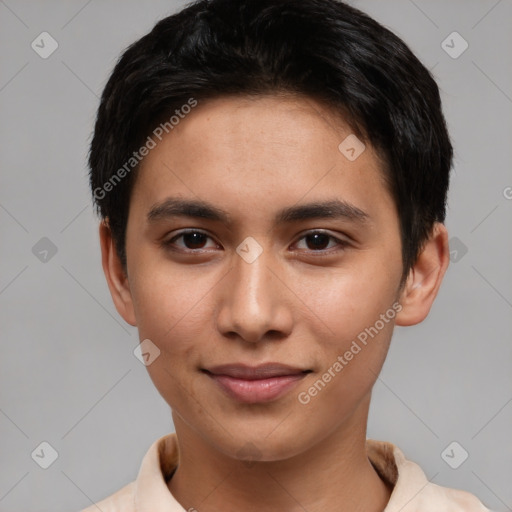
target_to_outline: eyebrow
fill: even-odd
[[[364,223],[369,219],[369,215],[359,208],[343,200],[334,199],[322,202],[315,202],[287,207],[276,213],[274,220],[275,225],[313,219],[342,219]],[[152,206],[147,215],[148,223],[154,223],[158,221],[178,216],[182,216],[205,219],[221,222],[228,225],[232,223],[232,217],[228,212],[217,207],[208,202],[201,200],[193,200],[169,197],[163,201]]]

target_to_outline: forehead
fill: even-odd
[[[246,161],[257,158],[263,159],[268,156],[279,161],[279,154],[285,155],[294,152],[298,158],[319,153],[323,149],[327,150],[327,154],[337,154],[338,142],[352,133],[352,129],[337,112],[311,98],[301,95],[282,94],[259,96],[229,96],[211,100],[197,107],[171,131],[176,138],[201,147],[202,155],[211,151],[218,155],[222,151],[224,157],[239,158]]]
[[[165,199],[168,194],[206,199],[217,204],[231,205],[232,200],[243,201],[247,208],[265,204],[276,204],[276,211],[286,204],[293,204],[308,196],[312,198],[321,194],[340,195],[352,204],[370,203],[369,196],[373,194],[388,201],[382,163],[371,145],[362,143],[339,114],[307,96],[275,96],[241,97],[223,97],[198,105],[189,113],[183,116],[170,132],[163,137],[142,161],[134,192],[134,201],[154,204]]]

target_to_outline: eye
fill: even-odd
[[[161,243],[166,248],[180,252],[200,252],[204,250],[220,248],[218,244],[214,242],[211,236],[204,232],[191,229],[179,233],[168,240]],[[326,253],[334,253],[342,250],[349,245],[346,241],[340,239],[328,233],[321,231],[312,231],[302,236],[296,244],[296,248],[323,255]],[[208,247],[208,240],[211,240],[211,245]],[[333,247],[338,249],[331,250]]]
[[[300,238],[298,245],[300,244],[300,241],[305,241],[306,249],[312,252],[322,253],[329,252],[336,252],[343,249],[348,246],[348,242],[342,240],[322,231],[312,231]],[[328,251],[336,246],[339,248],[334,251]]]
[[[201,231],[195,230],[187,230],[179,233],[170,239],[163,242],[164,246],[173,250],[177,250],[186,252],[206,249],[217,248],[218,246],[215,242],[211,247],[206,246],[208,239],[212,240],[212,238],[207,234]],[[182,241],[181,245],[177,241],[181,239]]]

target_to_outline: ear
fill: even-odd
[[[115,248],[110,227],[108,225],[108,221],[102,221],[99,227],[99,231],[102,259],[102,266],[113,301],[118,312],[129,325],[136,326],[136,321],[128,278]]]
[[[449,254],[448,234],[445,226],[440,223],[435,223],[428,241],[424,244],[423,248],[409,274],[400,295],[400,302],[402,309],[396,316],[396,325],[406,326],[418,324],[426,318],[436,297],[449,263]]]

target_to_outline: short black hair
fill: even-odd
[[[401,39],[364,13],[338,0],[199,0],[188,5],[181,11],[159,21],[149,33],[128,47],[120,57],[103,91],[89,153],[90,183],[98,214],[108,221],[118,255],[126,268],[125,236],[131,195],[140,157],[136,150],[149,142],[159,122],[168,133],[174,125],[170,117],[187,111],[185,106],[219,97],[233,95],[262,95],[286,93],[305,95],[326,104],[332,112],[338,112],[362,141],[371,143],[384,163],[384,175],[398,211],[402,241],[403,281],[432,230],[434,222],[444,222],[453,151],[442,110],[438,86],[430,73]]]

